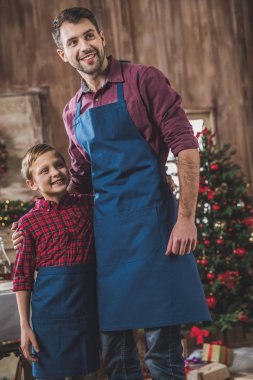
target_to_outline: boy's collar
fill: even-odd
[[[64,195],[64,197],[60,200],[59,204],[53,201],[47,200],[42,197],[36,199],[35,204],[35,208],[38,209],[47,209],[48,211],[54,209],[60,209],[65,207],[63,206],[68,206],[70,202],[70,196],[68,192]]]

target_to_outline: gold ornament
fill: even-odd
[[[220,189],[224,192],[227,192],[228,188],[228,186],[226,182],[223,182],[220,187],[222,188]]]
[[[219,221],[217,220],[214,224],[214,229],[220,229],[221,227],[221,221]]]

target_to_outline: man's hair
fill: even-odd
[[[98,33],[100,32],[98,24],[94,15],[89,9],[85,8],[77,7],[72,7],[74,8],[69,8],[64,10],[54,19],[51,30],[52,36],[58,48],[61,49],[63,48],[60,33],[60,28],[63,23],[63,22],[67,22],[71,23],[76,24],[82,19],[88,19],[95,27]]]
[[[37,159],[37,158],[50,151],[54,151],[63,161],[66,164],[65,160],[61,153],[59,152],[53,147],[47,144],[37,144],[28,149],[22,160],[21,171],[22,176],[27,180],[32,180],[32,176],[31,171],[30,169],[32,165]]]

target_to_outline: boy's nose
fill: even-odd
[[[52,168],[51,170],[51,174],[52,176],[57,175],[58,175],[60,171],[56,168]]]

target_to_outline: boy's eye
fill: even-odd
[[[61,162],[60,162],[56,164],[56,167],[59,168],[63,168],[65,165]]]
[[[39,174],[44,174],[48,172],[48,169],[46,168],[44,169],[42,169]]]

